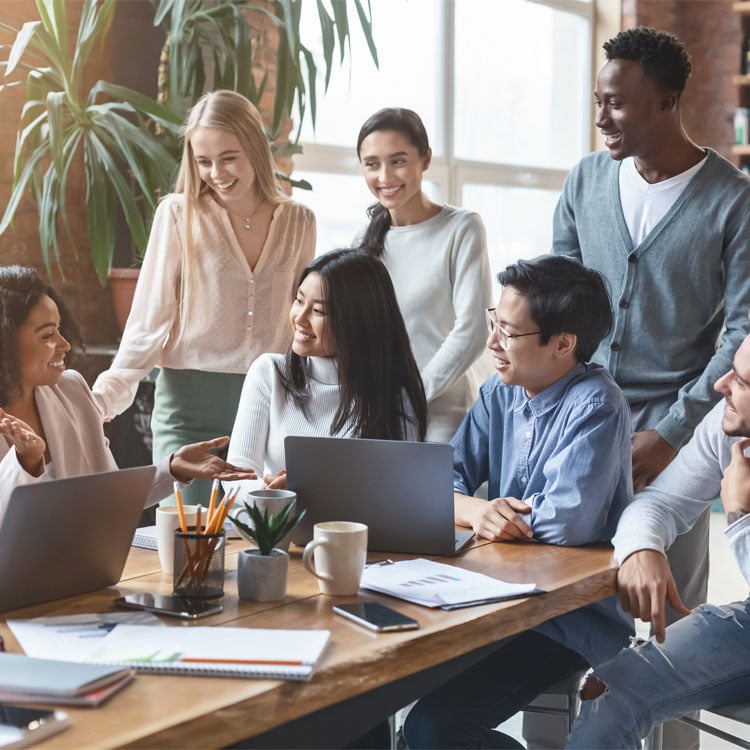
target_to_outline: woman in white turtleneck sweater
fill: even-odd
[[[312,261],[303,272],[289,314],[294,339],[286,355],[264,354],[253,363],[246,377],[229,446],[228,462],[253,468],[271,487],[285,487],[284,438],[289,435],[308,436],[329,436],[407,440],[424,440],[426,420],[426,404],[422,384],[390,278],[382,262],[365,253],[350,249],[330,252]],[[224,486],[242,485],[243,489],[254,489],[256,482],[228,483]]]

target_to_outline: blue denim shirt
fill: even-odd
[[[627,401],[609,373],[598,365],[579,365],[535,397],[529,399],[522,387],[505,385],[496,375],[482,385],[479,397],[451,441],[454,451],[454,490],[470,496],[487,480],[489,498],[514,496],[532,507],[530,515],[524,517],[538,541],[562,545],[580,545],[612,539],[619,516],[632,496],[630,417]],[[633,633],[632,619],[620,610],[616,596],[548,621],[535,629],[580,654],[592,665],[612,657]]]

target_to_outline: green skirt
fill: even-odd
[[[153,438],[153,459],[155,463],[174,452],[183,445],[215,438],[231,434],[245,376],[240,374],[234,374],[161,368],[156,381],[151,426]],[[182,490],[182,495],[186,504],[203,504],[206,508],[209,503],[211,480],[198,479]],[[175,504],[172,496],[161,504]]]

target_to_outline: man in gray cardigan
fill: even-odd
[[[553,252],[574,257],[603,274],[609,284],[615,310],[615,325],[593,358],[608,368],[626,395],[633,414],[633,475],[636,492],[646,486],[668,465],[718,398],[711,385],[731,366],[732,357],[747,332],[750,307],[750,180],[712,149],[699,147],[687,136],[681,121],[680,100],[692,67],[684,45],[673,35],[642,27],[621,32],[603,46],[608,57],[598,74],[595,92],[596,120],[608,150],[587,155],[575,166],[566,181],[554,217]],[[708,515],[707,511],[689,534],[679,538],[668,553],[682,599],[692,608],[706,600],[708,567]],[[725,326],[719,347],[716,341]]]

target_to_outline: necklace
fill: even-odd
[[[233,214],[243,222],[243,226],[244,230],[249,231],[252,227],[251,220],[265,202],[262,198],[257,206],[252,211],[249,216],[245,217],[229,207],[225,205],[226,210]]]

